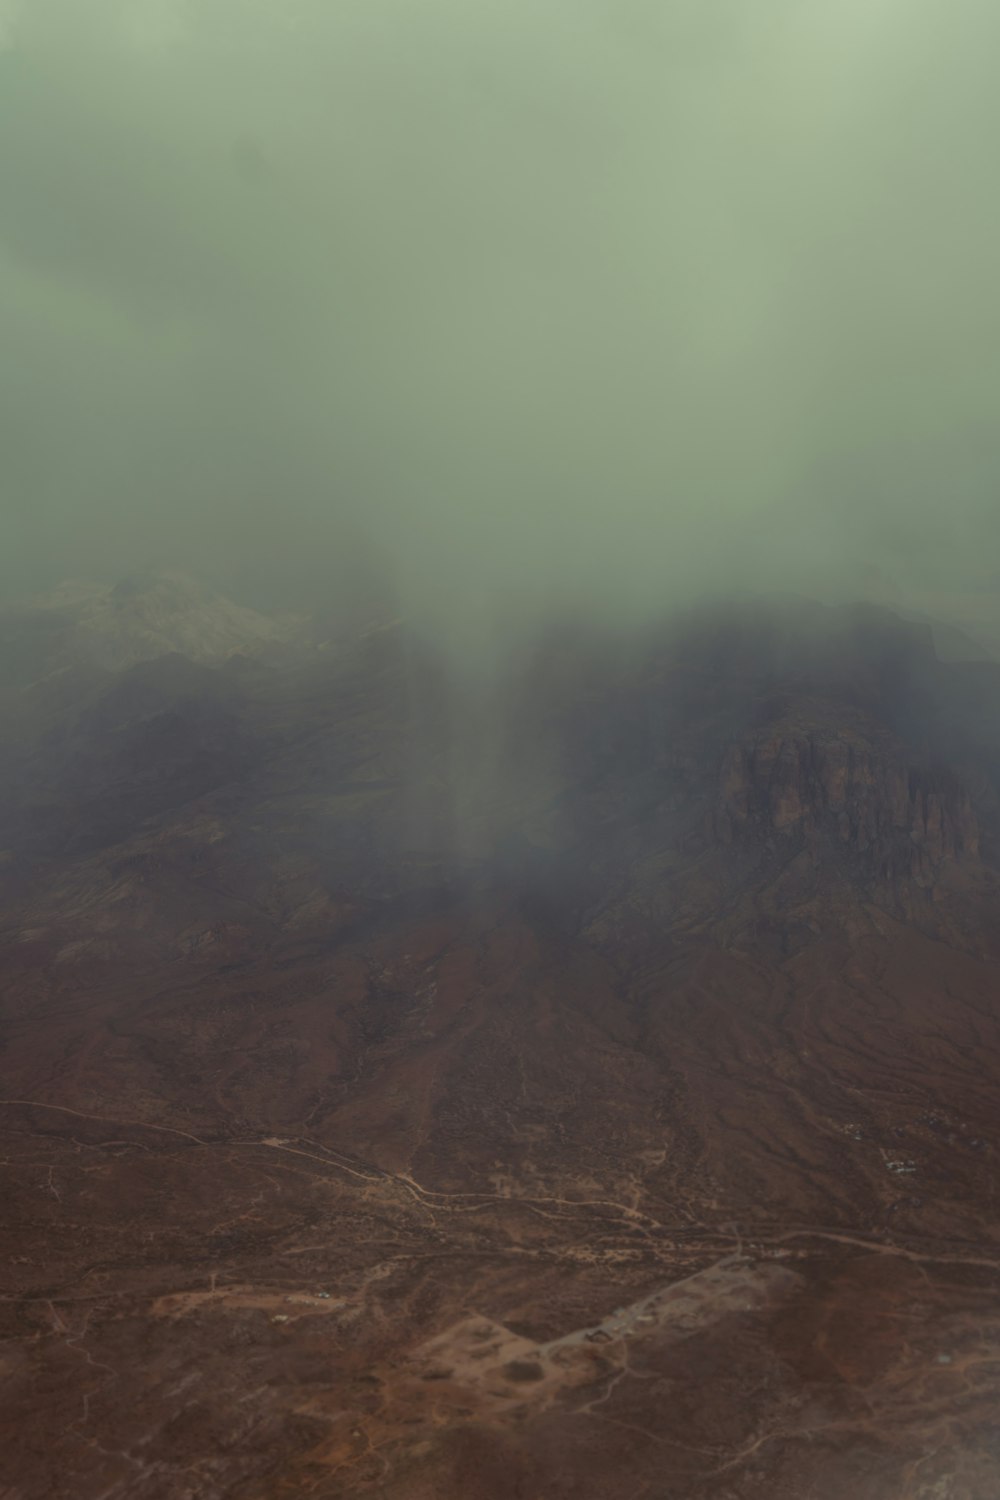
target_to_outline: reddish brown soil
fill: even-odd
[[[655,692],[672,695],[671,733],[651,746],[635,729],[654,690],[651,668],[597,680],[546,706],[539,759],[519,764],[521,853],[441,852],[447,776],[427,775],[417,810],[402,774],[394,663],[370,656],[317,674],[260,668],[232,711],[254,753],[206,787],[145,731],[139,771],[103,726],[73,769],[49,746],[48,817],[13,825],[2,928],[1,1485],[5,1500],[252,1500],[288,1496],[392,1500],[993,1500],[1000,1491],[1000,925],[992,849],[992,727],[952,712],[951,779],[921,768],[901,725],[853,683],[855,663],[776,691],[742,668],[739,689],[704,645],[693,657],[656,659]],[[153,812],[117,821],[151,763],[161,766]],[[918,704],[966,691],[929,670]],[[22,800],[42,773],[12,759]],[[837,715],[860,739],[842,765]]]

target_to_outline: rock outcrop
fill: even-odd
[[[978,824],[967,789],[951,769],[910,765],[902,749],[845,734],[781,731],[730,746],[723,760],[713,828],[723,843],[752,839],[805,841],[817,845],[833,840],[858,858],[872,876],[891,879],[906,876],[926,885],[944,863],[977,856],[979,844]]]

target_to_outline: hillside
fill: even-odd
[[[543,636],[497,697],[459,694],[444,665],[397,625],[326,646],[228,610],[163,622],[159,584],[118,633],[108,596],[82,606],[71,639],[115,642],[84,676],[48,693],[44,716],[22,714],[0,805],[4,1155],[4,1448],[12,1494],[85,1500],[371,1496],[373,1500],[596,1500],[992,1498],[1000,1483],[995,1427],[1000,1117],[1000,665],[938,659],[932,628],[873,607],[834,610],[788,601],[700,613],[625,642],[568,630]]]

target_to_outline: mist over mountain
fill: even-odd
[[[997,504],[999,11],[993,0],[93,0],[0,0],[0,1498],[42,1500],[996,1500],[1000,1239],[1000,511]]]
[[[151,565],[201,571],[251,604],[297,608],[369,582],[466,653],[483,655],[553,608],[629,619],[741,588],[856,596],[874,567],[905,588],[952,590],[996,572],[996,301],[991,288],[1000,239],[991,150],[1000,111],[989,67],[1000,20],[987,0],[964,0],[948,14],[934,0],[764,1],[750,13],[732,0],[551,0],[461,5],[454,0],[300,0],[280,8],[260,0],[42,0],[6,6],[0,56],[0,310],[6,592],[52,587],[69,575],[118,577]]]

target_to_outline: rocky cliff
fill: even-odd
[[[820,852],[825,841],[835,841],[856,856],[869,875],[889,879],[907,877],[927,885],[943,863],[977,856],[980,832],[969,794],[960,777],[947,768],[913,765],[902,749],[850,735],[781,731],[731,746],[723,760],[713,824],[717,836],[725,843],[741,840],[802,840]]]

